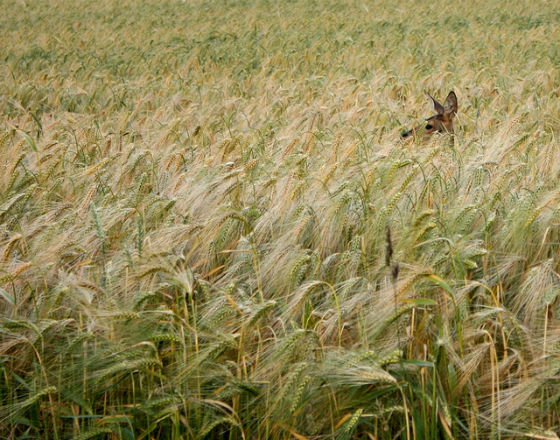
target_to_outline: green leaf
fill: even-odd
[[[434,306],[438,305],[437,301],[431,299],[425,298],[416,298],[412,299],[407,299],[403,301],[411,304],[418,307]]]
[[[18,129],[19,132],[26,141],[31,148],[36,152],[38,152],[38,149],[36,145],[34,140],[26,133],[23,131]]]
[[[13,297],[5,290],[1,288],[0,289],[0,297],[4,298],[9,304],[15,307],[16,306],[16,302],[14,297]]]

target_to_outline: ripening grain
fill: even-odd
[[[267,1],[54,1],[49,4],[1,1],[0,83],[0,437],[10,439],[442,439],[558,439],[560,387],[560,144],[560,16],[554,2],[417,2]],[[427,142],[402,143],[399,134],[434,113],[426,92],[442,100],[453,89],[458,97],[454,144],[439,134]]]

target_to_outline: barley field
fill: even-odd
[[[258,439],[418,439],[559,439],[560,414],[560,10],[554,1],[271,0],[98,0],[0,0],[0,335],[0,439]],[[426,92],[441,100],[453,89],[458,98],[454,143],[447,134],[402,143],[399,135],[434,113]]]

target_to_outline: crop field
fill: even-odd
[[[269,0],[98,0],[0,1],[0,439],[226,439],[230,440],[401,439],[558,439],[560,429],[560,9],[555,1]],[[448,133],[402,141],[399,135],[435,113],[427,92],[442,102],[452,89],[459,99],[453,139]]]

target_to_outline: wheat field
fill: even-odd
[[[557,439],[560,426],[560,15],[556,2],[522,0],[483,2],[356,0],[231,0],[139,1],[1,0],[0,131],[0,437],[7,439],[384,439]],[[434,113],[426,92],[442,100],[451,89],[459,96],[454,143],[444,134],[403,144],[399,134]]]

